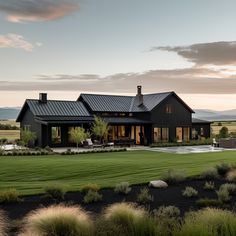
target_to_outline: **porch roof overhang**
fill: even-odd
[[[111,124],[151,124],[151,121],[147,120],[144,120],[133,117],[103,117],[103,120],[108,123]]]
[[[82,117],[71,117],[53,116],[47,116],[39,117],[39,116],[35,118],[35,121],[38,123],[46,125],[53,124],[77,124],[88,123],[92,123],[94,121],[94,117],[90,116]]]

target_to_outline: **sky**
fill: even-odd
[[[39,92],[47,92],[49,99],[55,99],[76,100],[81,92],[136,95],[136,85],[142,85],[143,93],[154,93],[166,91],[174,91],[194,109],[208,109],[219,110],[236,109],[236,16],[235,12],[236,4],[235,0],[121,0],[0,0],[0,107],[11,107],[22,106],[26,98],[37,98]]]

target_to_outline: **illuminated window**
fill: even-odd
[[[153,129],[154,135],[154,143],[160,142],[161,138],[161,128],[156,127]]]
[[[166,112],[167,114],[171,114],[172,112],[172,106],[169,104],[167,104],[166,107]]]
[[[61,127],[52,127],[51,130],[51,139],[53,144],[57,144],[61,143]]]
[[[190,137],[189,132],[190,134],[189,129],[189,127],[184,127],[183,130],[183,135],[184,141],[189,141],[190,139]]]
[[[169,128],[162,128],[162,140],[165,141],[169,141]]]
[[[201,127],[200,132],[201,136],[204,136],[204,129],[205,128]]]

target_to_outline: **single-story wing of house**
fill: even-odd
[[[39,93],[39,99],[26,99],[22,108],[16,121],[20,123],[21,128],[29,129],[36,133],[37,139],[35,145],[42,147],[48,146],[53,147],[69,147],[74,145],[70,135],[70,130],[74,127],[81,127],[89,131],[94,120],[94,116],[100,117],[109,124],[109,132],[107,138],[108,142],[118,142],[124,140],[133,140],[134,144],[139,145],[149,145],[153,143],[164,142],[187,142],[193,139],[206,138],[210,138],[210,122],[192,118],[193,111],[174,91],[170,92],[147,94],[142,94],[142,87],[137,85],[137,94],[133,96],[113,95],[87,94],[81,93],[77,101],[47,100],[47,93]]]

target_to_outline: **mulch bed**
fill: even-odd
[[[127,195],[122,195],[115,193],[113,189],[109,188],[107,189],[103,189],[99,191],[103,196],[103,200],[100,202],[87,204],[83,203],[83,194],[80,192],[70,192],[65,195],[65,199],[63,201],[57,202],[51,199],[46,199],[39,195],[34,196],[30,196],[24,197],[23,201],[18,203],[6,204],[0,204],[0,209],[4,210],[8,216],[10,220],[22,220],[29,212],[38,208],[47,206],[58,203],[71,204],[77,204],[81,206],[86,210],[94,214],[102,213],[103,208],[113,203],[125,201],[126,202],[136,202],[138,194],[142,188],[148,186],[143,184],[141,185],[133,185],[131,192]],[[216,190],[204,190],[203,187],[206,181],[207,180],[186,180],[186,181],[179,183],[175,185],[171,185],[165,189],[159,189],[149,188],[151,194],[154,198],[154,201],[149,204],[145,205],[146,209],[153,210],[163,205],[167,206],[169,205],[173,205],[179,208],[181,212],[181,215],[190,210],[196,210],[200,208],[196,205],[196,200],[200,198],[217,198]],[[198,190],[198,197],[188,198],[182,196],[182,190],[184,190],[186,186],[190,186]],[[218,189],[220,185],[226,183],[226,181],[222,179],[218,180],[214,180],[215,185],[215,189]],[[236,196],[233,196],[230,203],[233,207],[236,200]]]

